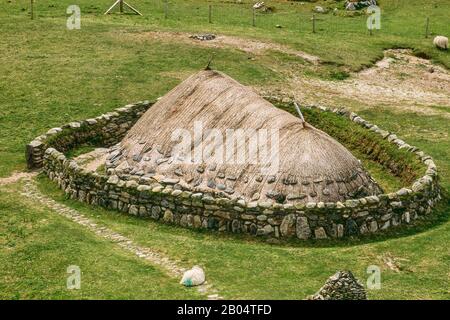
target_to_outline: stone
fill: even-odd
[[[288,175],[288,176],[283,178],[282,181],[283,184],[288,185],[294,185],[298,183],[298,182],[295,176],[293,175]]]
[[[257,218],[258,221],[266,221],[267,220],[267,216],[265,215],[258,215]]]
[[[317,204],[318,203],[313,202],[309,202],[306,204],[306,208],[308,209],[312,209],[316,208]]]
[[[390,221],[386,221],[380,228],[380,230],[385,230],[389,228],[390,226]]]
[[[297,218],[296,223],[296,234],[299,239],[305,240],[310,238],[311,236],[311,230],[308,223],[308,218],[300,216],[300,217]]]
[[[43,145],[44,144],[40,141],[38,140],[34,140],[28,144],[32,148],[37,148]],[[50,148],[46,150],[50,150],[49,153],[51,153],[57,150],[54,150],[56,149]]]
[[[187,227],[188,225],[188,215],[186,214],[182,214],[184,215],[181,215],[180,221],[180,225],[184,227]]]
[[[406,188],[404,188],[400,189],[398,192],[397,190],[397,195],[399,196],[403,196],[407,195],[411,193],[411,190]]]
[[[338,238],[342,238],[344,235],[344,226],[341,224],[337,224],[336,228],[337,230],[337,234],[336,234]]]
[[[139,192],[150,191],[152,188],[150,186],[146,185],[139,185],[137,188],[137,189]]]
[[[202,223],[201,218],[199,215],[195,215],[194,217],[193,215],[193,227],[196,228],[200,228],[202,227]]]
[[[226,188],[226,186],[224,184],[220,183],[217,184],[217,189],[221,190],[225,190]]]
[[[318,227],[320,228],[315,229],[314,234],[315,234],[315,238],[318,239],[327,239],[327,235],[324,228],[322,227]]]
[[[287,195],[286,199],[291,201],[294,200],[301,200],[307,197],[307,195],[303,193],[292,193]]]
[[[180,180],[178,179],[170,178],[166,178],[161,181],[161,182],[165,184],[173,185],[178,183]]]
[[[350,236],[353,236],[358,234],[358,226],[355,221],[356,220],[351,219],[347,219],[347,220],[345,224],[345,233]]]
[[[345,208],[345,205],[341,202],[336,202],[336,207],[337,209],[341,209]]]
[[[260,194],[256,192],[256,193],[253,194],[251,198],[252,201],[256,201],[259,200],[260,196]]]
[[[288,215],[284,217],[281,223],[280,228],[280,232],[283,237],[289,237],[293,236],[296,231],[296,219],[294,215],[292,214],[288,214]]]
[[[135,205],[131,205],[129,209],[129,214],[137,216],[139,214],[139,210],[137,206]]]
[[[115,175],[112,175],[107,181],[108,184],[117,185],[119,181],[119,177]]]
[[[314,9],[315,12],[318,13],[325,13],[325,9],[324,8],[320,6],[316,6]]]
[[[373,233],[377,231],[378,229],[378,223],[375,221],[371,221],[369,225],[369,231]]]
[[[140,206],[139,209],[139,214],[140,216],[144,216],[147,215],[147,208],[144,206]]]
[[[173,223],[174,219],[174,216],[171,210],[167,209],[164,213],[163,220],[164,222],[169,223]]]
[[[158,206],[153,206],[151,210],[151,217],[155,219],[159,219],[160,211],[161,213],[161,208]]]
[[[195,40],[204,41],[208,41],[213,40],[217,37],[213,34],[200,34],[196,35],[192,35],[188,37]]]
[[[266,224],[268,225],[265,225],[263,229],[264,231],[264,235],[270,235],[274,230],[274,229],[270,224]]]
[[[208,179],[207,184],[208,187],[214,189],[216,187],[216,183],[215,183],[214,179]]]
[[[240,231],[240,224],[239,220],[233,220],[231,226],[232,232],[235,233],[239,233]]]
[[[367,300],[367,295],[363,285],[358,281],[350,271],[339,271],[328,279],[323,287],[316,293],[308,299],[315,300]]]
[[[405,212],[402,216],[402,220],[408,224],[410,223],[410,214],[409,212]]]
[[[367,234],[369,231],[365,223],[363,223],[360,227],[360,234]]]
[[[345,206],[350,208],[354,208],[358,206],[359,205],[359,201],[358,200],[350,199],[345,201]]]

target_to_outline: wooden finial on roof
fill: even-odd
[[[297,111],[303,123],[304,121],[305,123],[305,120],[298,104],[296,104],[298,103],[294,101],[294,104]]]
[[[210,57],[206,67],[205,66],[205,70],[211,70],[210,66],[212,62],[214,57],[214,53],[212,53]]]

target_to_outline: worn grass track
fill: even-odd
[[[255,29],[247,21],[252,18],[227,7],[208,24],[202,13],[206,2],[200,0],[174,1],[181,5],[164,20],[162,7],[154,7],[156,2],[135,1],[136,7],[147,15],[141,18],[129,15],[101,15],[112,1],[100,0],[94,4],[89,0],[78,0],[82,10],[82,30],[66,31],[66,9],[71,1],[37,1],[37,20],[30,21],[27,11],[29,0],[1,4],[0,77],[0,178],[25,169],[24,146],[28,141],[52,127],[97,115],[128,103],[160,96],[190,74],[204,67],[212,53],[216,53],[213,66],[245,84],[252,85],[263,91],[287,86],[289,80],[284,71],[295,71],[295,76],[328,81],[338,81],[382,58],[384,48],[407,47],[441,65],[450,67],[450,53],[435,50],[423,34],[425,16],[431,16],[431,32],[448,35],[449,1],[383,0],[382,30],[371,38],[359,27],[366,17],[353,18],[325,15],[319,23],[319,32],[313,36],[309,30],[311,8],[326,2],[306,3],[301,9],[297,3],[293,15],[288,1],[273,1],[279,10],[274,16],[259,16]],[[450,299],[450,221],[450,205],[446,199],[436,211],[434,220],[423,226],[379,237],[340,243],[293,243],[275,246],[251,239],[196,232],[137,219],[68,200],[48,181],[39,177],[40,190],[55,200],[128,237],[141,246],[156,247],[163,253],[187,266],[198,263],[205,267],[207,274],[224,298],[273,298],[300,299],[315,292],[337,269],[351,269],[364,283],[367,265],[379,265],[382,270],[382,290],[369,292],[370,299]],[[0,185],[0,297],[7,299],[101,298],[188,299],[204,298],[194,290],[185,290],[159,270],[106,242],[32,201],[18,197],[22,183]],[[402,138],[433,156],[438,166],[444,191],[450,192],[450,125],[442,113],[448,113],[450,103],[431,107],[440,112],[417,112],[375,103],[365,106],[350,97],[343,99],[330,95],[330,101],[359,111],[363,117],[383,128],[396,132]],[[233,47],[217,48],[153,39],[139,39],[144,33],[155,31],[212,32],[276,43],[317,56],[327,63],[313,67],[299,57],[272,51],[255,54]],[[84,278],[81,292],[65,290],[66,268],[71,264],[81,265]],[[400,262],[399,271],[394,270],[385,262],[393,259]],[[395,188],[397,183],[379,173],[379,177]],[[305,24],[298,23],[300,17],[304,17]],[[284,28],[274,28],[275,24],[282,24]]]

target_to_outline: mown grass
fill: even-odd
[[[402,114],[381,108],[374,108],[365,110],[358,112],[366,119],[377,124],[382,128],[396,133],[400,137],[410,144],[418,147],[425,152],[433,157],[439,169],[439,173],[441,177],[440,182],[444,190],[450,191],[450,127],[448,118],[441,116],[429,116],[419,113],[412,113],[402,112]]]
[[[327,2],[301,3],[286,1],[272,1],[277,10],[274,14],[258,14],[256,27],[251,26],[250,2],[246,1],[241,5],[219,1],[206,2],[201,0],[171,1],[168,18],[164,19],[163,6],[161,1],[136,1],[135,5],[144,13],[143,17],[131,15],[103,15],[104,10],[109,7],[111,0],[99,0],[95,4],[87,0],[78,1],[82,14],[82,29],[70,31],[66,29],[67,7],[73,4],[70,0],[52,1],[37,1],[35,5],[36,20],[29,20],[29,1],[23,0],[5,3],[0,13],[2,27],[0,69],[0,176],[6,176],[15,170],[23,170],[25,165],[23,154],[24,145],[34,137],[53,127],[77,119],[93,116],[134,101],[156,98],[166,92],[187,75],[204,67],[214,51],[214,67],[244,83],[256,86],[266,86],[283,80],[276,71],[276,65],[284,63],[304,74],[334,80],[344,79],[349,70],[360,70],[383,56],[383,49],[395,47],[410,47],[444,65],[450,66],[450,55],[446,52],[434,50],[431,39],[425,39],[422,23],[427,16],[431,17],[431,32],[445,34],[448,30],[446,11],[450,12],[450,3],[443,1],[424,2],[417,0],[382,1],[382,29],[370,38],[365,29],[365,16],[351,17],[330,14],[318,15],[318,34],[312,34],[309,25],[313,7],[317,5],[342,8],[342,3]],[[316,68],[292,60],[288,55],[279,54],[254,57],[238,50],[213,49],[151,39],[136,42],[130,35],[153,30],[196,32],[212,32],[271,40],[317,55],[326,63]],[[221,9],[213,12],[213,23],[209,24],[207,18],[208,3]],[[275,24],[281,24],[283,28],[275,28]]]
[[[0,299],[177,299],[194,299],[203,298],[194,290],[188,290],[178,285],[177,279],[172,279],[153,266],[122,250],[115,245],[97,237],[82,227],[56,215],[48,209],[26,200],[24,198],[18,199],[17,192],[19,185],[13,185],[7,188],[2,187],[0,197]],[[79,266],[81,271],[81,290],[68,290],[66,284],[68,276],[67,268],[72,265]]]
[[[221,6],[220,14],[213,9],[213,24],[207,23],[207,2],[198,0],[173,0],[168,19],[164,19],[163,8],[159,1],[132,1],[146,16],[120,15],[103,16],[103,11],[111,4],[112,0],[78,0],[82,13],[82,30],[66,31],[66,8],[74,3],[68,0],[36,2],[37,19],[31,22],[27,12],[29,1],[21,0],[3,4],[0,13],[1,36],[0,76],[0,177],[9,176],[12,170],[25,170],[24,145],[48,129],[78,119],[85,119],[135,101],[155,98],[165,93],[191,73],[203,68],[214,51],[214,68],[225,72],[242,83],[261,87],[285,81],[276,71],[278,66],[293,68],[304,75],[339,81],[350,71],[368,67],[383,56],[383,49],[398,47],[413,48],[417,55],[426,56],[445,66],[450,67],[450,53],[433,49],[431,40],[424,37],[425,17],[431,17],[431,31],[435,34],[448,34],[449,1],[382,0],[382,29],[369,37],[364,27],[366,17],[347,17],[318,14],[318,34],[312,34],[310,27],[311,8],[316,5],[332,6],[331,1],[300,4],[283,1],[272,1],[278,11],[272,15],[257,15],[256,27],[251,27],[251,12],[215,0],[208,3]],[[351,269],[364,283],[367,266],[374,264],[382,267],[382,290],[368,292],[371,299],[450,299],[449,286],[450,203],[445,199],[429,221],[420,226],[366,239],[340,242],[268,244],[251,238],[192,231],[142,220],[68,200],[53,184],[41,178],[39,182],[41,189],[56,199],[81,211],[95,220],[127,235],[140,243],[162,251],[180,260],[183,265],[201,264],[214,284],[229,298],[274,298],[301,299],[317,290],[329,276],[339,269]],[[19,196],[20,184],[0,189],[0,298],[12,299],[99,298],[198,298],[194,290],[186,290],[151,266],[130,256],[54,213]],[[448,118],[409,113],[398,113],[379,108],[360,112],[363,117],[385,129],[395,132],[402,138],[433,156],[439,168],[444,192],[450,191],[450,152]],[[326,64],[313,68],[303,61],[284,54],[270,52],[262,56],[253,56],[236,49],[213,49],[152,39],[134,41],[132,35],[159,30],[193,32],[211,32],[275,41],[319,56]],[[81,292],[65,290],[67,265],[78,264],[83,272]],[[369,160],[365,165],[390,187],[397,188],[397,182]],[[391,271],[381,260],[386,254],[402,259],[400,272]]]
[[[382,290],[369,290],[369,299],[450,299],[450,278],[448,273],[450,262],[450,252],[447,247],[449,240],[449,213],[450,204],[448,197],[443,200],[430,219],[415,227],[393,230],[386,234],[337,242],[290,242],[273,245],[267,244],[260,240],[244,236],[220,235],[216,233],[193,231],[128,216],[66,199],[65,195],[52,183],[42,176],[39,181],[41,190],[55,199],[75,208],[98,222],[129,236],[144,245],[151,246],[178,259],[186,266],[197,264],[204,266],[211,281],[221,290],[221,294],[228,298],[258,298],[301,299],[317,290],[328,276],[340,269],[350,269],[364,282],[367,276],[365,271],[369,265],[378,265],[382,271]],[[421,114],[407,113],[402,114],[402,123],[397,120],[398,114],[385,110],[364,110],[361,115],[383,128],[397,132],[409,142],[419,147],[427,153],[433,155],[439,167],[444,194],[448,194],[450,173],[448,164],[449,152],[447,135],[449,128],[445,119],[438,116],[426,117]],[[391,270],[383,261],[386,257],[396,259],[400,271]]]
[[[450,226],[448,219],[448,205],[441,205],[433,217],[433,220],[413,228],[393,231],[385,235],[379,235],[360,240],[354,239],[338,242],[289,242],[275,245],[247,236],[228,235],[205,231],[196,231],[133,217],[71,200],[67,200],[64,194],[48,179],[42,176],[38,179],[41,190],[55,199],[78,210],[96,221],[132,238],[139,243],[156,249],[177,259],[186,267],[198,264],[205,268],[207,276],[220,291],[225,298],[234,299],[302,299],[316,291],[331,274],[341,269],[351,269],[364,284],[367,278],[366,270],[369,265],[378,265],[382,271],[382,290],[369,290],[370,299],[450,299],[448,268],[450,261],[450,253],[447,248]],[[399,259],[400,272],[390,270],[382,260],[387,256]]]

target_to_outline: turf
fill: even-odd
[[[56,215],[52,212],[22,198],[18,202],[17,189],[21,186],[11,185],[8,189],[2,188],[0,197],[0,299],[198,299],[202,297],[194,290],[188,290],[178,285],[177,279],[170,278],[162,271],[132,255],[123,251],[115,245],[97,237],[82,227]],[[81,288],[77,290],[67,290],[68,266],[77,265],[81,271]]]
[[[337,81],[346,78],[350,72],[372,65],[387,48],[412,48],[417,55],[430,58],[437,63],[450,68],[450,53],[433,49],[431,36],[449,33],[448,16],[450,5],[449,1],[382,0],[382,28],[370,36],[365,28],[365,16],[346,16],[341,9],[338,14],[317,15],[317,33],[311,33],[312,8],[317,5],[342,8],[343,2],[321,1],[300,3],[296,1],[270,1],[276,9],[273,14],[257,14],[254,28],[249,1],[240,6],[230,1],[170,0],[167,19],[161,1],[130,1],[145,15],[102,15],[112,0],[79,0],[82,17],[82,30],[67,31],[66,26],[66,9],[73,1],[36,1],[36,20],[29,19],[29,1],[20,0],[1,3],[0,22],[2,28],[0,66],[0,177],[6,177],[16,170],[25,170],[24,148],[27,142],[51,128],[79,119],[85,119],[136,101],[153,99],[164,94],[188,75],[203,68],[214,52],[214,68],[221,70],[245,84],[260,87],[287,83],[277,71],[279,67],[296,70],[304,76]],[[155,248],[177,259],[186,267],[196,264],[204,266],[208,276],[225,298],[273,298],[300,299],[315,292],[331,274],[340,269],[351,269],[364,283],[368,265],[378,265],[382,270],[382,290],[369,290],[370,299],[450,299],[450,254],[447,245],[450,241],[449,202],[445,198],[430,219],[419,226],[359,240],[315,243],[289,242],[274,246],[252,238],[221,235],[167,226],[70,201],[51,183],[41,176],[38,180],[42,191],[101,223],[128,236],[140,244]],[[128,254],[70,222],[20,196],[21,184],[0,187],[0,299],[99,299],[122,298],[162,299],[201,298],[194,290],[184,289],[158,269]],[[418,146],[434,158],[438,166],[444,193],[450,192],[450,150],[448,117],[389,111],[380,107],[360,111],[367,120],[393,132],[410,144]],[[270,51],[258,56],[235,49],[215,49],[141,37],[147,31],[212,32],[275,42],[319,56],[325,63],[315,68],[290,55]],[[390,191],[404,184],[368,159],[363,159],[367,168]],[[67,265],[80,265],[82,272],[82,290],[66,290]],[[383,260],[387,257],[399,258],[400,271],[391,270]],[[426,17],[430,17],[430,38],[424,38]],[[213,4],[212,23],[208,23],[208,4]],[[448,111],[445,106],[436,106],[437,110]]]
[[[350,269],[365,284],[367,278],[366,269],[373,264],[382,269],[382,290],[368,290],[369,299],[450,299],[448,271],[450,260],[450,254],[447,249],[450,226],[445,203],[434,214],[432,220],[413,228],[394,231],[384,235],[338,242],[331,241],[306,243],[298,241],[272,245],[251,237],[202,232],[167,225],[129,216],[70,200],[45,177],[39,177],[40,189],[55,199],[75,208],[95,221],[132,238],[140,244],[152,247],[180,261],[186,266],[197,264],[204,267],[208,278],[226,299],[303,299],[320,288],[325,280],[337,270]],[[399,272],[389,269],[382,259],[387,257],[393,257],[399,261]]]

